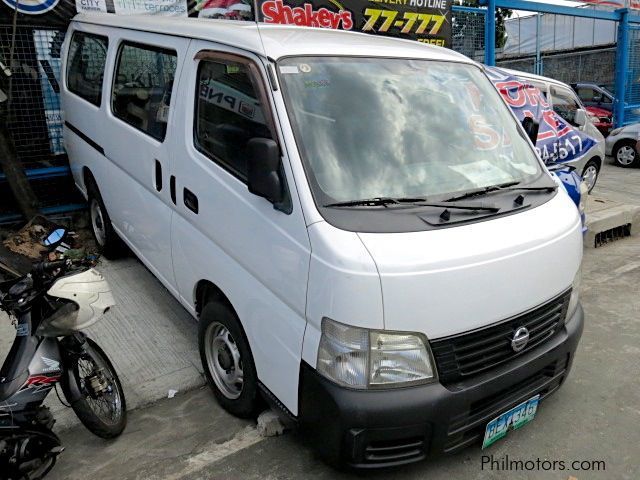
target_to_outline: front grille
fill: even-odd
[[[425,455],[425,445],[424,438],[416,437],[416,438],[379,441],[374,441],[368,444],[365,449],[364,459],[367,464],[386,464],[398,462],[407,462],[419,459]]]
[[[537,372],[514,385],[472,403],[466,411],[450,419],[444,451],[448,453],[452,453],[480,441],[484,434],[487,423],[506,411],[538,394],[542,400],[559,388],[564,378],[569,362],[568,354],[563,360],[554,361]]]
[[[553,337],[560,329],[564,323],[571,291],[568,290],[550,301],[525,313],[494,325],[462,334],[432,341],[431,346],[438,370],[440,382],[444,385],[470,377],[508,361],[532,349]],[[521,327],[526,327],[529,332],[529,340],[525,348],[519,352],[515,352],[510,344],[516,330]]]

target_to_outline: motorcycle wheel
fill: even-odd
[[[84,426],[96,436],[106,439],[115,438],[123,432],[127,422],[126,407],[126,402],[121,384],[114,368],[104,351],[92,340],[87,337],[83,354],[74,357],[73,364],[69,366],[72,370],[72,381],[76,382],[77,389],[80,393],[80,397],[73,401],[65,391],[65,395],[70,402],[72,408]]]
[[[0,436],[0,478],[10,480],[41,480],[52,470],[56,463],[57,456],[62,450],[59,439],[52,431],[30,430],[25,430],[18,434],[5,437]]]

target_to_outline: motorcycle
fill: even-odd
[[[16,338],[0,371],[0,478],[10,480],[35,480],[43,478],[53,467],[58,456],[63,450],[60,440],[52,430],[55,421],[49,409],[42,404],[50,392],[60,386],[66,401],[86,428],[97,436],[108,439],[120,436],[126,425],[126,403],[121,384],[114,368],[104,351],[81,331],[94,323],[115,304],[107,281],[93,268],[92,262],[64,259],[37,263],[28,275],[0,283],[0,309],[6,312],[16,327]]]

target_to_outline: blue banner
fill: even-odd
[[[545,164],[570,162],[578,159],[585,154],[596,144],[596,140],[570,125],[552,109],[544,94],[537,88],[526,81],[495,67],[485,67],[486,73],[507,103],[520,121],[527,117],[531,117],[539,123],[539,130],[535,148]]]

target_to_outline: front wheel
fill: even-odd
[[[589,193],[590,194],[596,184],[598,178],[599,170],[599,163],[595,160],[590,160],[585,166],[582,173],[582,178],[586,185]]]
[[[117,437],[122,433],[126,425],[126,402],[121,384],[114,368],[104,351],[93,341],[87,338],[84,344],[82,354],[72,356],[67,368],[71,369],[70,382],[74,382],[73,386],[68,384],[64,390],[65,396],[70,403],[72,408],[85,427],[95,435],[107,439]]]
[[[241,418],[249,418],[255,415],[260,405],[257,374],[250,348],[240,324],[235,314],[226,304],[214,300],[205,305],[200,316],[199,325],[199,348],[202,363],[208,383],[220,405],[229,412]]]
[[[629,140],[620,142],[615,148],[613,154],[615,160],[618,165],[622,167],[631,167],[638,164],[638,153],[635,147],[635,142]]]

